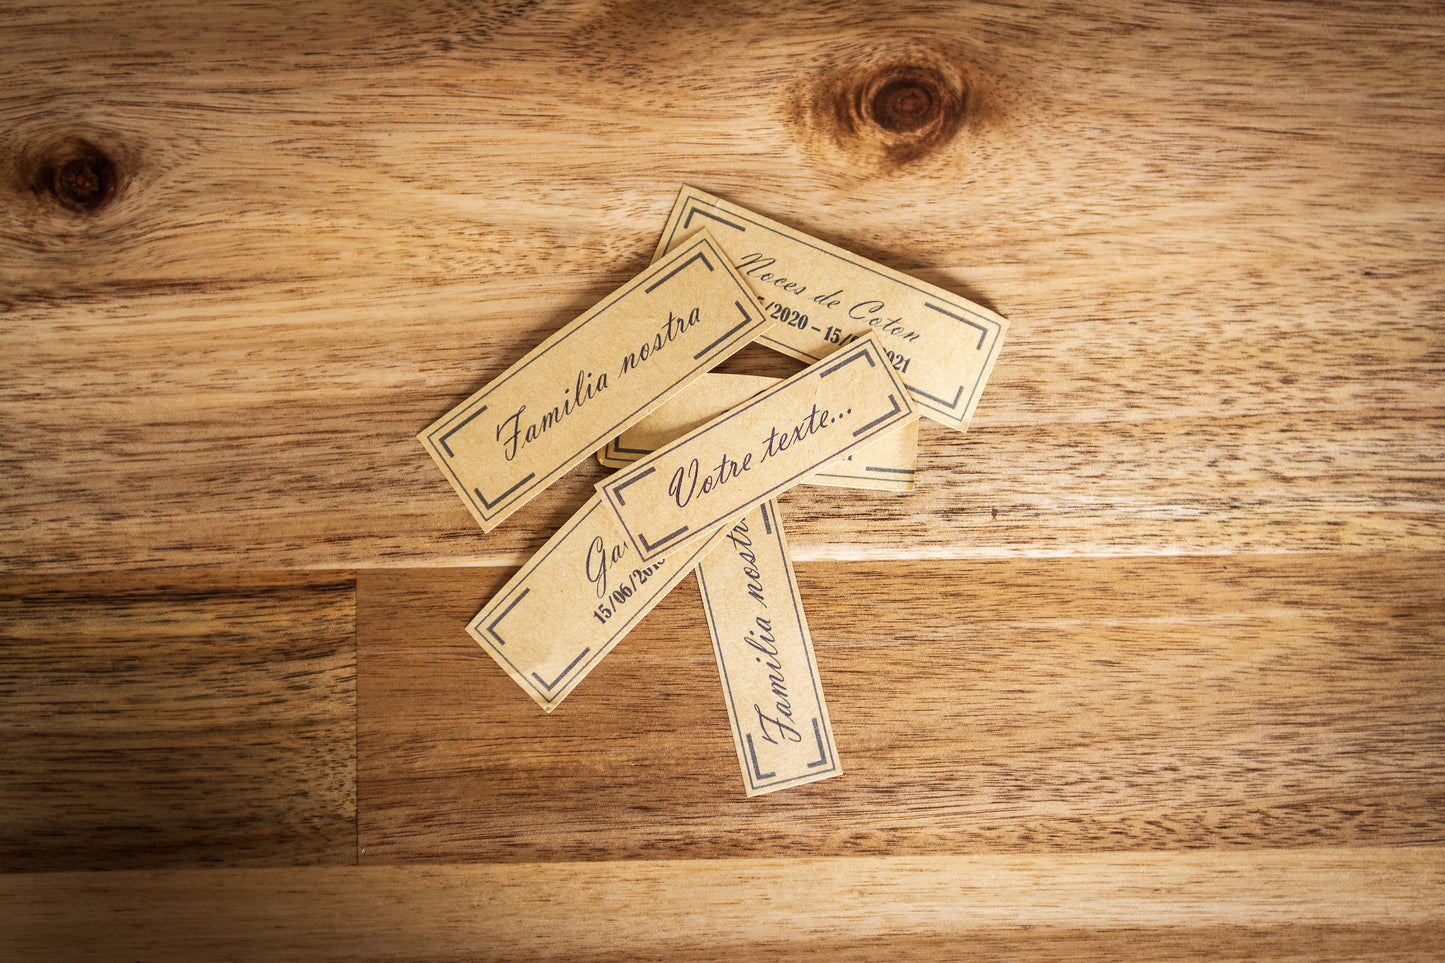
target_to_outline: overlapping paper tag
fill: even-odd
[[[598,461],[607,468],[621,469],[751,399],[762,391],[779,383],[782,379],[757,376],[712,374],[703,376],[598,451]],[[806,484],[902,492],[914,490],[918,429],[916,420],[821,469],[806,479]]]
[[[418,436],[483,529],[489,531],[585,457],[749,341],[771,323],[760,314],[754,295],[706,234],[688,241],[548,339]]]
[[[621,639],[683,578],[721,537],[643,564],[638,561],[612,515],[595,494],[514,576],[471,621],[467,631],[544,710],[550,713]]]
[[[753,796],[842,774],[809,633],[776,503],[767,501],[726,530],[698,565],[697,577],[747,795]]]
[[[639,558],[644,561],[708,537],[750,509],[791,488],[821,468],[917,418],[908,394],[888,364],[875,335],[869,335],[601,482],[596,486],[619,520]]]
[[[966,430],[997,357],[1008,323],[1004,318],[972,302],[694,188],[682,188],[656,250],[666,253],[701,229],[710,230],[761,297],[766,314],[779,323],[761,335],[759,342],[805,362],[813,363],[869,331],[878,334],[887,362],[897,370],[924,416],[959,430]]]

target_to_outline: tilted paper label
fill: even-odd
[[[869,335],[601,482],[597,486],[619,520],[643,562],[713,534],[759,504],[800,483],[810,475],[917,417],[908,395],[884,356],[876,335]]]
[[[418,436],[484,530],[489,530],[604,443],[666,400],[669,396],[752,340],[769,322],[759,311],[754,294],[727,262],[711,238],[703,234],[683,244],[548,339]]]
[[[837,775],[842,772],[819,677],[812,642],[799,597],[786,542],[774,502],[766,502],[730,528],[698,565],[697,578],[722,682],[735,745],[748,797]]]
[[[680,193],[657,249],[666,252],[701,228],[709,229],[761,298],[766,314],[779,323],[759,336],[759,343],[811,364],[866,333],[877,332],[889,364],[896,369],[925,417],[962,431],[967,428],[1002,343],[1009,322],[996,313],[957,296],[696,189],[687,186]]]
[[[467,631],[544,710],[550,713],[627,633],[691,570],[716,541],[707,541],[644,563],[639,562],[611,511],[594,495],[516,574],[471,621]]]
[[[767,388],[778,384],[782,379],[749,375],[709,374],[699,378],[605,446],[598,454],[599,463],[609,468],[621,469],[740,405]],[[806,484],[902,492],[914,490],[918,427],[916,420],[811,475]]]

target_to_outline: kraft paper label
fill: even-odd
[[[870,331],[878,335],[889,364],[896,369],[924,416],[961,431],[967,428],[1001,346],[1009,322],[995,313],[957,296],[689,186],[680,192],[657,249],[666,252],[701,228],[709,229],[759,295],[766,314],[778,323],[758,338],[759,343],[811,364]]]
[[[748,797],[835,776],[842,772],[817,669],[812,642],[799,597],[787,546],[774,502],[766,502],[730,528],[698,565],[697,577],[720,674],[737,754]]]
[[[604,443],[666,400],[673,393],[748,343],[771,322],[760,313],[756,297],[705,232],[685,242],[548,339],[418,436],[484,530],[488,531]]]
[[[709,374],[699,378],[605,446],[598,454],[598,461],[604,466],[618,470],[749,400],[763,390],[779,383],[781,379],[746,375]],[[915,421],[810,476],[806,484],[903,492],[914,489],[918,427]]]
[[[544,710],[550,713],[627,633],[688,573],[717,541],[707,541],[641,564],[613,515],[595,494],[515,575],[472,620],[467,631]]]
[[[869,335],[597,484],[642,562],[711,536],[754,507],[793,487],[821,468],[839,460],[918,417],[907,392],[888,363],[876,335]]]

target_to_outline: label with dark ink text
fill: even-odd
[[[687,186],[680,192],[657,249],[662,254],[703,228],[709,230],[759,297],[772,326],[759,336],[759,343],[812,364],[869,333],[877,334],[885,361],[898,373],[924,416],[959,430],[967,428],[1001,346],[1009,322],[1001,316],[963,298],[696,189]]]
[[[484,530],[491,529],[592,452],[748,342],[771,322],[761,314],[754,295],[709,236],[692,238],[535,348],[507,371],[422,432],[419,438]]]
[[[917,419],[908,394],[886,361],[876,335],[871,335],[782,382],[597,484],[643,562],[710,536],[751,509],[806,480],[812,474]]]
[[[550,713],[612,648],[692,569],[714,541],[645,562],[639,561],[611,512],[594,496],[535,554],[471,621],[467,631],[544,710]]]
[[[813,647],[775,502],[766,502],[730,527],[697,567],[697,577],[720,674],[735,745],[748,797],[837,775],[842,772],[817,669]]]

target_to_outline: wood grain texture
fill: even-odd
[[[0,591],[0,871],[212,865],[249,866],[355,862],[354,582],[342,576],[216,574],[158,580],[124,575],[4,579]]]
[[[583,472],[484,539],[414,442],[414,433],[644,265],[680,181],[699,185],[994,307],[1014,324],[971,435],[926,434],[916,495],[794,498],[798,558],[1411,550],[1441,546],[1442,288],[1445,284],[1445,93],[1438,81],[1445,27],[1439,4],[1105,5],[829,4],[567,2],[476,10],[439,0],[409,6],[300,2],[280,16],[247,7],[197,13],[186,2],[94,3],[60,15],[44,6],[15,6],[1,56],[0,281],[4,281],[0,399],[9,416],[0,564],[76,569],[127,565],[370,566],[523,561],[591,487]]]
[[[548,717],[461,630],[506,574],[489,569],[362,574],[358,587],[359,844],[361,860],[562,860],[623,858],[1149,850],[1213,847],[1407,845],[1435,842],[1445,830],[1445,637],[1441,556],[1263,557],[1233,558],[801,565],[798,572],[845,775],[760,799],[744,799],[716,671],[692,579],[685,581]]]
[[[10,910],[0,921],[0,935],[17,960],[69,957],[366,960],[415,958],[422,947],[432,959],[706,960],[771,958],[838,960],[921,958],[1350,960],[1420,960],[1445,952],[1439,906],[1445,895],[1445,850],[1423,849],[1070,855],[1065,857],[879,857],[451,867],[372,867],[93,874],[0,877],[0,892]]]
[[[510,3],[301,0],[286,4],[0,0],[0,621],[0,946],[17,958],[619,958],[1416,960],[1445,956],[1445,612],[1445,11],[1438,2],[1070,3],[552,0]],[[552,717],[544,717],[462,632],[467,618],[589,495],[602,470],[590,462],[483,536],[413,435],[645,265],[680,183],[691,183],[998,310],[1011,333],[968,435],[923,426],[917,492],[907,495],[798,489],[782,503],[846,775],[754,801],[743,799],[695,585],[685,581]],[[797,365],[754,349],[727,369],[784,376]]]

